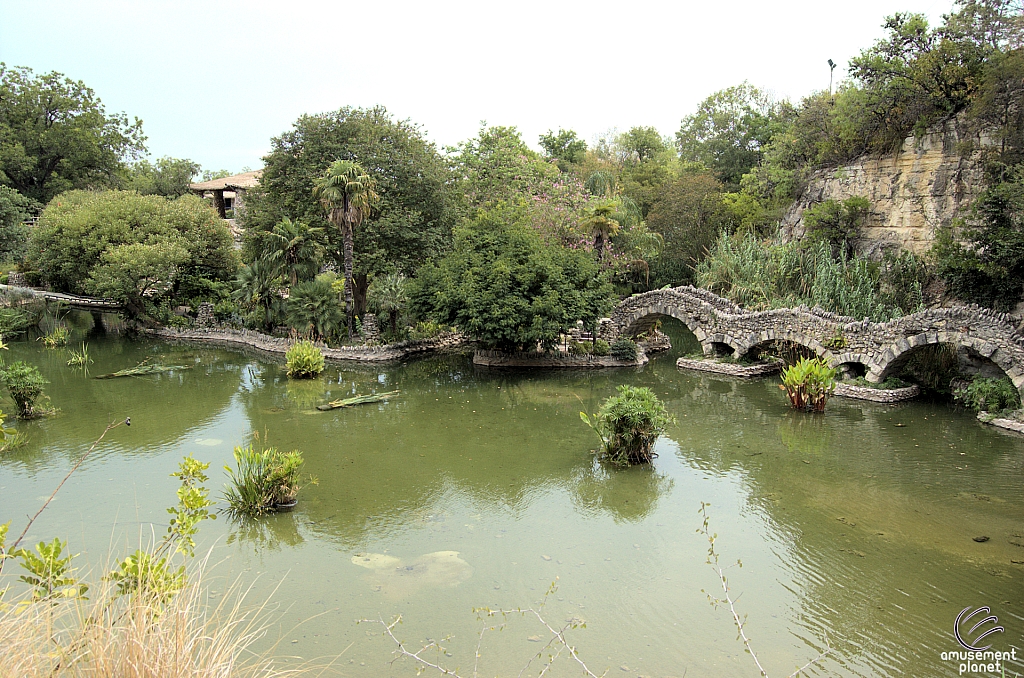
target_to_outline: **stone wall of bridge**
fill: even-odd
[[[662,316],[674,317],[684,323],[698,338],[706,355],[729,353],[738,358],[749,355],[775,341],[786,341],[806,347],[835,367],[850,367],[858,365],[869,381],[878,382],[895,373],[918,348],[933,344],[950,344],[992,362],[1008,375],[1019,390],[1024,390],[1024,337],[1019,317],[975,306],[929,309],[884,323],[861,320],[806,307],[777,309],[756,312],[744,310],[734,303],[704,289],[686,286],[634,295],[620,303],[611,314],[611,323],[603,330],[609,337],[636,336],[645,332]]]

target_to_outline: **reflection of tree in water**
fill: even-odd
[[[798,595],[793,612],[798,634],[817,647],[824,626],[837,649],[829,662],[839,662],[845,675],[939,675],[948,670],[936,660],[948,634],[942,633],[981,585],[1000,601],[1015,600],[1010,591],[1019,587],[1019,575],[1009,569],[1005,553],[993,540],[988,551],[975,548],[971,530],[992,535],[1009,532],[1021,500],[1008,488],[1020,484],[1019,445],[1001,441],[972,421],[940,406],[913,404],[892,406],[834,398],[822,416],[796,412],[775,397],[774,382],[731,383],[711,377],[695,379],[680,424],[668,432],[679,444],[681,456],[690,466],[742,478],[747,504],[771,523],[773,549]],[[1022,614],[1019,602],[1006,608],[1007,613]],[[1001,564],[985,554],[999,552]],[[727,555],[746,558],[742,552]]]
[[[244,363],[223,351],[144,341],[131,342],[114,336],[100,341],[89,340],[89,353],[93,361],[88,376],[82,370],[66,365],[66,351],[44,349],[41,345],[24,342],[12,343],[8,358],[24,360],[37,366],[50,383],[45,389],[58,413],[55,417],[33,421],[24,426],[29,442],[9,459],[16,459],[28,468],[47,467],[52,463],[51,454],[74,458],[92,443],[110,420],[131,416],[132,428],[104,442],[103,455],[118,450],[125,454],[155,451],[206,426],[228,408],[238,389]],[[189,365],[190,369],[137,377],[97,380],[93,376],[132,367],[144,361],[150,364]],[[124,439],[132,440],[130,449],[119,447]]]
[[[304,489],[297,512],[308,529],[351,548],[414,526],[443,529],[446,524],[423,521],[422,516],[441,512],[454,495],[463,495],[485,510],[519,513],[546,487],[571,488],[592,463],[593,433],[579,422],[577,394],[596,403],[614,389],[614,382],[592,371],[563,374],[477,372],[466,355],[446,355],[390,366],[329,366],[322,379],[324,397],[338,398],[360,393],[400,390],[399,397],[384,403],[312,413],[296,410],[281,366],[266,363],[245,376],[239,398],[255,431],[268,431],[270,444],[304,452],[304,472],[318,477],[320,485]]]
[[[596,461],[590,467],[577,473],[570,488],[574,503],[582,513],[594,515],[605,513],[610,514],[616,523],[641,521],[654,511],[660,498],[671,490],[673,483],[672,479],[660,473],[652,465],[640,465],[629,467],[620,467]]]

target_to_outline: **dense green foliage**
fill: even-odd
[[[28,237],[28,229],[23,222],[40,211],[42,207],[39,203],[22,195],[12,188],[0,185],[0,262],[19,261],[24,255]]]
[[[117,186],[117,174],[125,161],[145,151],[140,119],[129,121],[125,114],[108,114],[95,92],[80,81],[75,81],[55,72],[37,76],[29,68],[9,67],[0,62],[0,185],[7,186],[40,203],[45,203],[58,194],[68,190]]]
[[[457,229],[453,251],[436,264],[426,264],[410,286],[409,296],[413,313],[419,317],[458,327],[485,347],[509,350],[533,350],[539,344],[546,349],[553,347],[561,334],[581,319],[589,328],[612,307],[611,287],[592,256],[585,252],[546,243],[528,221],[528,210],[516,206],[500,205],[490,211],[479,211],[476,218]]]
[[[649,388],[624,385],[617,387],[618,395],[607,398],[596,415],[590,416],[583,412],[580,413],[581,419],[597,433],[602,441],[602,456],[617,464],[624,465],[650,463],[656,455],[653,450],[656,440],[675,419],[667,411],[664,405]]]
[[[224,496],[231,514],[238,517],[258,518],[294,501],[299,490],[299,473],[304,460],[300,451],[282,452],[274,447],[257,449],[251,444],[245,447],[237,447],[233,450],[237,469],[228,469],[230,484],[225,491]]]
[[[300,116],[291,130],[272,139],[259,188],[248,192],[245,225],[248,230],[245,258],[248,263],[262,254],[262,233],[270,231],[285,217],[324,229],[326,249],[340,267],[343,263],[342,233],[328,222],[329,215],[313,191],[315,182],[336,159],[356,161],[365,167],[376,183],[381,202],[353,234],[354,262],[354,297],[356,314],[362,314],[370,278],[376,274],[398,271],[410,276],[422,262],[447,250],[451,241],[451,232],[458,215],[458,200],[444,159],[413,122],[395,120],[384,108],[369,109],[345,108],[330,113]]]
[[[940,231],[935,248],[939,274],[947,284],[949,292],[958,299],[970,301],[1001,310],[1010,310],[1024,295],[1024,164],[1020,164],[1011,177],[987,189],[976,201],[970,214],[957,228]]]
[[[143,159],[126,168],[122,173],[120,188],[137,192],[143,195],[158,195],[171,198],[175,198],[188,194],[190,185],[201,172],[201,166],[193,160],[163,157],[153,162]]]
[[[325,369],[325,361],[323,353],[320,349],[309,341],[304,340],[295,343],[286,350],[286,368],[289,377],[299,379],[308,379],[317,377]]]
[[[835,390],[836,380],[836,370],[830,367],[820,358],[809,359],[802,358],[794,364],[787,366],[783,371],[780,389],[785,390],[790,400],[792,407],[799,410],[813,412],[823,412],[829,398]]]
[[[996,378],[976,376],[964,387],[953,392],[955,400],[971,410],[978,411],[986,411],[992,414],[996,414],[1006,410],[1015,410],[1020,408],[1021,404],[1020,394],[1008,377]]]
[[[681,160],[708,168],[722,184],[734,191],[739,189],[742,177],[760,163],[764,149],[784,120],[783,110],[788,113],[788,104],[777,104],[766,94],[745,81],[740,85],[722,90],[711,95],[700,104],[696,112],[683,118],[680,130],[676,132],[676,142]]]
[[[175,200],[123,191],[90,192],[72,191],[51,202],[43,212],[39,225],[31,234],[28,259],[56,290],[78,294],[89,294],[111,297],[125,304],[131,314],[142,317],[150,315],[156,302],[162,299],[172,300],[218,299],[221,292],[215,285],[230,280],[238,268],[230,233],[212,209],[196,196],[184,196]]]
[[[323,341],[336,339],[344,333],[345,317],[338,300],[338,294],[333,283],[336,279],[333,274],[324,274],[310,281],[299,283],[291,288],[287,306],[287,319],[290,326],[304,336]]]

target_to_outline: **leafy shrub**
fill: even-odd
[[[299,472],[304,460],[299,451],[281,452],[275,447],[257,449],[251,444],[245,447],[235,447],[234,454],[237,469],[227,468],[231,484],[226,490],[224,496],[233,515],[257,518],[275,510],[280,506],[292,504],[299,490]]]
[[[286,364],[288,376],[299,379],[313,378],[319,375],[325,369],[325,361],[322,351],[312,343],[304,340],[293,344],[286,352]]]
[[[808,208],[804,213],[803,218],[809,234],[812,238],[829,244],[835,254],[842,252],[852,253],[851,242],[856,237],[870,210],[870,203],[865,197],[853,196],[841,202],[830,199]]]
[[[580,356],[592,354],[592,346],[590,342],[585,342],[569,341],[567,345],[568,353],[573,356]]]
[[[18,416],[23,419],[31,418],[36,415],[35,406],[37,401],[43,394],[43,386],[48,383],[41,375],[36,367],[21,361],[17,361],[0,370],[0,379],[7,388],[19,411]]]
[[[1021,404],[1020,395],[1016,388],[1008,377],[994,378],[975,376],[967,386],[954,392],[955,400],[971,410],[997,413],[1006,410],[1014,410],[1020,408]]]
[[[623,362],[636,362],[638,354],[638,348],[635,342],[626,338],[619,338],[609,346],[609,352],[612,357]]]
[[[655,441],[674,420],[654,393],[648,387],[618,386],[618,395],[607,398],[593,419],[584,412],[580,413],[581,419],[597,433],[603,444],[602,454],[612,462],[622,465],[649,463],[654,458],[653,448]]]
[[[451,332],[453,328],[430,320],[417,322],[411,329],[409,333],[409,338],[415,340],[431,339],[447,332]]]
[[[608,356],[610,353],[610,346],[608,342],[602,339],[596,339],[593,345],[592,351],[595,356]]]
[[[195,280],[227,280],[234,276],[238,264],[231,234],[213,210],[198,197],[186,196],[173,200],[126,191],[71,191],[50,202],[30,236],[27,258],[58,291],[113,297],[125,304],[131,314],[149,316],[149,305],[161,297],[190,296],[188,287],[195,287]]]
[[[789,366],[783,371],[781,389],[786,391],[792,405],[795,409],[818,412],[824,411],[828,399],[835,389],[836,370],[828,367],[826,363],[819,358],[810,359],[802,358],[797,362]]]
[[[35,324],[35,320],[31,314],[20,308],[4,307],[0,307],[0,337],[8,337],[17,335],[22,333]]]

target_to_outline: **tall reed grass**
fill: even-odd
[[[198,575],[165,605],[153,597],[136,595],[118,597],[110,580],[91,592],[91,600],[76,598],[52,601],[10,600],[0,604],[0,677],[5,678],[80,678],[268,678],[304,674],[308,669],[277,669],[268,654],[255,652],[253,645],[265,635],[269,622],[266,604],[252,606],[246,602],[248,590],[235,585],[215,600]]]
[[[734,237],[723,233],[707,257],[696,268],[696,283],[752,310],[764,310],[803,304],[854,317],[883,321],[918,311],[923,307],[922,291],[927,275],[924,262],[910,253],[884,255],[880,261],[874,261],[841,252],[835,255],[828,243],[808,244],[796,242],[762,241],[752,234]]]

